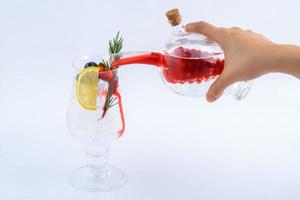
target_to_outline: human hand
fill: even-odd
[[[246,81],[254,79],[268,72],[267,66],[271,64],[272,60],[270,53],[275,44],[260,34],[255,33],[249,30],[246,31],[236,27],[232,28],[218,28],[206,22],[196,22],[185,25],[186,32],[195,32],[203,34],[215,41],[220,45],[224,52],[225,60],[224,70],[216,80],[210,87],[207,93],[206,97],[209,102],[213,102],[219,98],[227,87],[232,84],[239,81]]]

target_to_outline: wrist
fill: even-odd
[[[265,57],[264,72],[266,73],[279,72],[279,70],[281,67],[282,49],[281,45],[277,44],[272,44],[268,46],[265,53],[266,59]]]
[[[270,56],[273,61],[269,62],[271,63],[270,68],[270,72],[275,72],[284,73],[292,75],[299,77],[300,75],[299,68],[300,70],[300,48],[299,46],[291,45],[287,45],[275,44],[272,49],[270,55]]]
[[[270,55],[273,59],[273,63],[272,61],[270,68],[270,72],[283,72],[284,67],[284,63],[287,58],[286,57],[287,52],[285,52],[285,45],[279,44],[274,44],[274,45],[270,53]]]
[[[276,55],[275,57],[275,54],[278,54],[280,46],[281,45],[273,44],[274,43],[270,44],[260,47],[260,51],[257,51],[255,59],[256,59],[256,63],[255,61],[257,67],[256,69],[259,75],[259,76],[273,72],[275,72],[277,71],[279,67],[278,58],[280,58],[280,55]]]

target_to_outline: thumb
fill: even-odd
[[[200,33],[212,39],[218,43],[222,43],[224,35],[224,34],[221,33],[220,29],[211,24],[208,23],[203,21],[199,21],[201,22],[196,22],[190,23],[185,26],[185,30],[188,32],[193,32]]]
[[[230,85],[231,85],[231,82],[228,80],[222,77],[222,75],[217,78],[217,79],[210,87],[206,95],[206,98],[208,102],[213,102],[217,100],[223,93],[226,88]]]

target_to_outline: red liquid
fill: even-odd
[[[123,109],[121,96],[117,90],[115,94],[117,97],[119,102],[118,104],[120,112],[121,119],[122,123],[122,127],[121,130],[118,131],[118,137],[121,137],[123,134],[125,130],[125,121]]]
[[[218,54],[210,53],[192,49],[192,50],[180,47],[169,53],[163,53],[153,52],[135,55],[131,56],[123,57],[116,61],[112,62],[112,68],[116,68],[123,65],[134,64],[147,64],[156,66],[162,68],[163,75],[168,83],[193,83],[195,82],[200,83],[215,77],[222,73],[224,66],[224,59],[215,58]],[[118,104],[120,112],[122,123],[122,127],[118,134],[119,138],[124,133],[125,127],[125,121],[122,104],[121,96],[118,91],[118,79],[115,72],[111,71],[110,73],[99,74],[99,78],[109,83],[109,88],[107,92],[112,94],[118,98]],[[104,105],[102,118],[104,117],[107,111]]]
[[[110,95],[117,97],[118,104],[119,108],[122,126],[120,130],[118,132],[118,137],[121,137],[123,134],[125,130],[125,121],[123,109],[121,96],[118,90],[118,79],[116,73],[113,71],[108,71],[110,72],[100,73],[99,74],[99,79],[100,79],[107,82],[109,84],[107,93],[105,94],[106,98]],[[105,104],[103,107],[103,111],[102,118],[104,118],[107,112],[107,109]],[[108,99],[105,100],[108,101]]]
[[[193,49],[187,49],[180,47],[169,53],[163,53],[153,52],[124,57],[122,57],[118,60],[112,63],[112,67],[115,68],[123,65],[134,64],[147,64],[156,66],[162,68],[163,75],[167,82],[172,83],[195,83],[193,82],[201,83],[202,81],[206,81],[217,76],[222,73],[224,66],[224,59],[216,58],[217,54],[210,53],[197,50]]]

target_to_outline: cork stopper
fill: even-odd
[[[170,10],[165,13],[165,14],[168,19],[170,24],[173,26],[179,25],[181,22],[181,16],[178,9],[176,8],[171,10]]]

